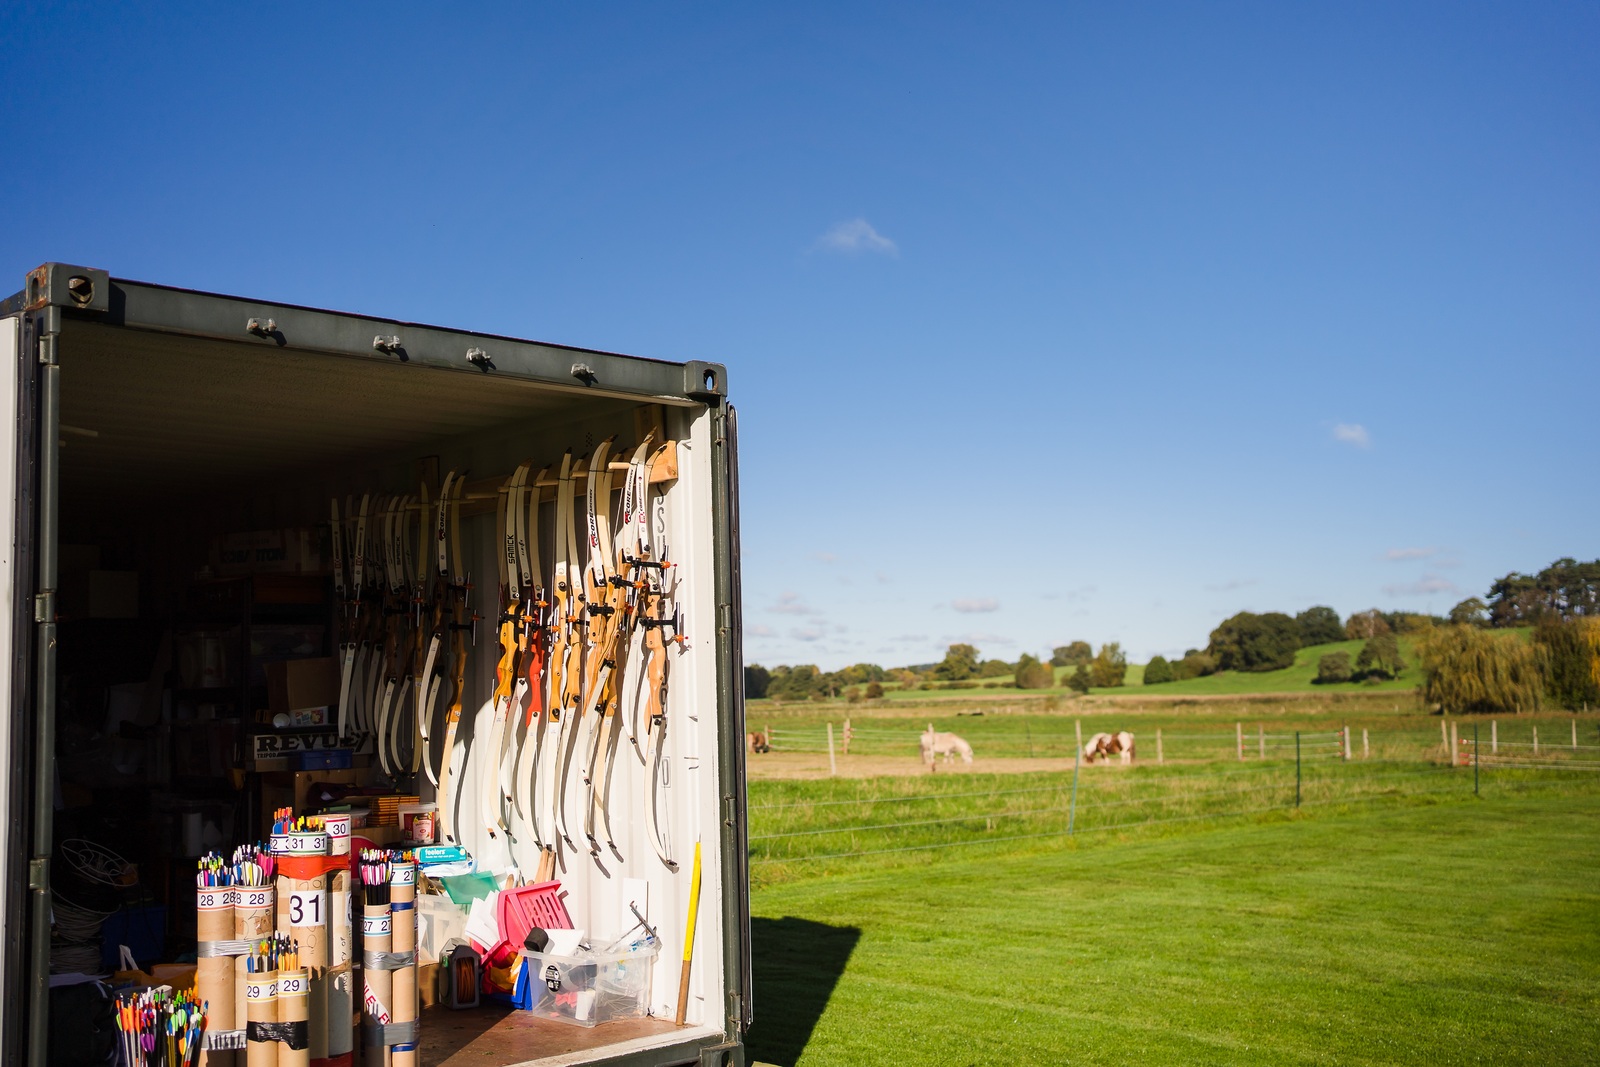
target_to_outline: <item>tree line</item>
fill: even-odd
[[[1296,614],[1239,612],[1214,628],[1204,649],[1189,649],[1177,660],[1154,655],[1144,669],[1144,685],[1156,685],[1228,671],[1262,672],[1290,668],[1301,648],[1349,640],[1364,642],[1356,655],[1339,650],[1320,657],[1315,682],[1325,685],[1395,677],[1406,668],[1398,637],[1412,635],[1423,676],[1422,699],[1451,712],[1514,710],[1549,703],[1568,708],[1600,705],[1600,560],[1585,562],[1563,557],[1531,576],[1513,572],[1493,582],[1485,597],[1469,597],[1452,607],[1446,616],[1372,608],[1341,618],[1333,608],[1318,604]],[[1055,686],[1055,668],[1070,667],[1064,683],[1078,692],[1125,685],[1128,657],[1117,642],[1103,643],[1097,652],[1087,641],[1076,640],[1054,648],[1048,661],[1026,653],[1014,661],[984,658],[973,644],[952,644],[940,662],[894,668],[863,663],[826,673],[814,665],[745,668],[746,697],[787,700],[880,699],[887,683],[907,689],[960,689],[1001,686],[1042,690]],[[1502,631],[1512,627],[1533,627],[1531,642]]]

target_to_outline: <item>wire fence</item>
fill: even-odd
[[[1565,783],[1583,787],[1600,786],[1600,744],[1580,743],[1574,728],[1559,747],[1533,738],[1464,738],[1447,730],[1419,756],[1415,731],[1403,738],[1406,758],[1372,758],[1373,740],[1341,729],[1331,740],[1328,732],[1271,735],[1258,730],[1249,757],[1239,764],[1240,732],[1234,731],[1230,753],[1206,762],[1159,764],[1145,758],[1128,767],[1085,766],[1080,751],[1073,769],[1032,773],[1020,784],[1013,775],[987,780],[962,776],[832,779],[823,782],[766,782],[751,807],[751,863],[769,871],[899,853],[928,853],[951,849],[1257,816],[1268,812],[1446,795],[1505,794]],[[1217,733],[1164,734],[1163,742],[1200,742],[1209,750],[1219,746]],[[901,733],[893,742],[901,753],[918,736]],[[854,753],[866,732],[851,737]]]
[[[1238,722],[1202,729],[1167,730],[1156,728],[1140,730],[1134,738],[1138,760],[1168,763],[1265,760],[1292,756],[1297,746],[1302,758],[1375,759],[1422,758],[1452,751],[1449,721],[1439,720],[1439,734],[1431,736],[1428,728],[1374,730],[1340,725],[1317,731],[1269,729],[1265,724]],[[858,727],[846,719],[841,722],[763,728],[751,738],[759,737],[764,751],[801,755],[915,757],[921,752],[922,729],[919,724],[885,725],[880,719]],[[1049,727],[997,717],[987,720],[976,718],[960,726],[961,736],[972,745],[976,755],[987,758],[1074,759],[1099,731],[1056,719]],[[1516,756],[1520,750],[1545,757],[1553,753],[1600,753],[1600,724],[1573,717],[1569,722],[1490,721],[1476,724],[1491,757]],[[1457,752],[1465,741],[1453,744]]]

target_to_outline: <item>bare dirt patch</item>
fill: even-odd
[[[931,773],[918,757],[874,756],[842,756],[837,759],[838,777],[918,776],[979,773],[1022,773],[1048,771],[1069,771],[1074,767],[1072,758],[975,758],[973,764],[939,762]],[[748,772],[751,779],[808,779],[829,777],[829,768],[827,754],[772,752],[748,755]]]

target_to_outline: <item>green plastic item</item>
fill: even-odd
[[[485,898],[500,888],[492,875],[481,872],[475,872],[470,874],[447,876],[439,879],[453,902],[459,905],[469,905],[475,900]]]

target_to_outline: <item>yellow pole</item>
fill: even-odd
[[[685,930],[684,949],[675,1022],[680,1026],[684,1025],[686,1017],[692,955],[696,925],[701,882],[701,843],[697,840],[695,847],[692,875],[691,893]]]

